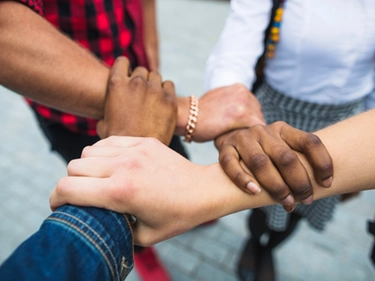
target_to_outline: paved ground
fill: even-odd
[[[0,88],[0,172],[0,263],[25,239],[38,228],[43,219],[49,214],[48,197],[58,178],[65,174],[64,164],[57,155],[49,152],[47,143],[40,133],[31,113],[21,98],[5,89]],[[332,222],[324,233],[315,232],[302,223],[292,239],[277,249],[276,253],[279,281],[366,281],[375,280],[375,272],[368,258],[369,250],[373,240],[366,232],[366,220],[375,216],[375,192],[364,192],[357,198],[340,206]],[[159,17],[161,36],[162,72],[165,78],[175,81],[179,95],[201,94],[203,90],[203,77],[205,60],[219,34],[225,18],[229,11],[228,1],[176,0],[159,0]],[[247,212],[242,212],[221,219],[215,226],[194,230],[156,246],[161,257],[175,281],[236,281],[234,270],[239,251],[247,234],[244,223]],[[217,156],[211,142],[207,144],[192,144],[188,146],[192,161],[203,164],[216,162]],[[138,281],[137,275],[134,271],[128,278],[132,281]]]

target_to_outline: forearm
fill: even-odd
[[[0,84],[28,98],[57,109],[87,117],[99,119],[103,117],[103,104],[109,69],[85,49],[61,33],[39,15],[26,6],[19,3],[11,2],[0,2]]]
[[[144,21],[144,43],[149,63],[150,69],[156,71],[159,69],[159,50],[158,33],[157,29],[156,6],[156,0],[142,0],[143,11]]]
[[[305,158],[300,153],[299,155],[305,166],[312,182],[315,200],[334,195],[370,189],[375,187],[375,148],[374,137],[375,139],[375,111],[373,110],[324,129],[316,133],[325,145],[329,152],[333,160],[334,166],[334,177],[332,185],[330,188],[321,187],[314,179],[313,171]],[[264,189],[257,195],[246,194],[234,185],[227,177],[222,170],[218,163],[205,168],[208,170],[204,172],[207,176],[202,184],[202,190],[199,197],[206,196],[205,200],[210,202],[210,210],[204,210],[212,213],[204,219],[210,219],[239,211],[278,203],[269,196],[269,195]],[[206,207],[202,204],[203,209]]]
[[[205,89],[210,90],[219,87],[231,85],[235,83],[239,83],[244,84],[249,90],[255,78],[254,68],[259,57],[262,53],[264,48],[263,40],[265,31],[269,22],[270,14],[272,7],[272,1],[256,0],[249,1],[245,0],[231,1],[231,13],[229,14],[218,42],[209,57],[206,64],[205,83]]]
[[[186,126],[188,121],[190,106],[189,102],[189,98],[183,97],[177,97],[177,108],[178,106],[177,122],[175,131],[175,135],[182,136],[185,134],[186,130]]]
[[[62,281],[67,280],[121,280],[129,273],[133,266],[133,244],[131,232],[124,215],[105,210],[93,208],[82,208],[71,206],[65,206],[60,208],[46,219],[39,230],[18,247],[15,252],[0,266],[0,280],[51,280],[51,276],[56,280]]]

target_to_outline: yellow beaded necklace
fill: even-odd
[[[266,56],[269,60],[273,58],[275,54],[276,44],[279,42],[280,38],[280,30],[283,12],[284,10],[284,6],[285,0],[281,0],[280,5],[277,9],[274,16],[273,21],[272,27],[271,27],[269,36],[267,40],[266,49]]]
[[[256,80],[253,84],[251,90],[255,92],[262,82],[264,78],[264,68],[266,63],[266,59],[272,59],[275,54],[276,45],[280,39],[280,30],[283,12],[284,10],[284,4],[286,0],[273,0],[273,6],[271,14],[271,19],[268,27],[267,27],[264,45],[264,52],[258,60],[255,68]]]

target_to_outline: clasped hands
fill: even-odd
[[[155,72],[149,72],[143,68],[136,68],[133,72],[129,72],[129,62],[124,58],[118,58],[112,68],[108,81],[104,119],[98,123],[98,134],[104,139],[83,150],[81,159],[71,161],[68,166],[68,176],[61,179],[52,193],[50,201],[52,210],[65,204],[100,207],[134,215],[137,219],[133,226],[135,244],[147,246],[179,234],[209,220],[251,207],[261,207],[263,198],[269,198],[268,193],[288,210],[292,210],[297,202],[310,203],[312,198],[311,178],[305,169],[306,162],[302,163],[295,151],[303,153],[306,157],[314,171],[315,180],[323,186],[329,187],[332,181],[333,168],[331,159],[324,146],[315,135],[297,130],[281,122],[269,125],[258,125],[229,132],[218,137],[215,142],[220,154],[220,163],[222,168],[217,164],[203,166],[192,163],[171,150],[166,146],[175,132],[178,113],[176,97],[173,82],[162,82],[161,76]],[[248,193],[257,193],[255,186],[267,190],[257,195]]]

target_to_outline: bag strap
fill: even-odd
[[[263,41],[264,49],[264,50],[262,54],[259,58],[256,64],[255,68],[256,80],[253,85],[252,89],[253,94],[258,88],[262,82],[264,77],[263,78],[263,73],[265,65],[267,54],[267,49],[270,43],[271,31],[274,26],[275,22],[275,18],[277,10],[283,5],[284,5],[285,0],[273,0],[273,4],[271,12],[270,20],[265,32],[264,43]]]
[[[368,221],[368,226],[367,224],[368,228],[367,229],[369,233],[375,236],[375,221]]]

